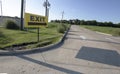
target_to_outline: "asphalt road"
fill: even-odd
[[[120,37],[115,37],[107,35],[85,29],[75,25],[72,25],[70,30],[64,43],[60,46],[59,47],[52,50],[34,54],[24,55],[6,56],[0,56],[0,73],[13,74],[120,74]]]

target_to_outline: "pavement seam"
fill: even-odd
[[[73,48],[61,47],[62,48],[67,50],[78,51],[78,49]]]
[[[54,61],[50,61],[46,60],[50,63],[51,63],[63,65],[75,66],[80,67],[80,66],[83,67],[92,68],[105,69],[109,69],[120,70],[120,69],[116,68],[109,68],[101,67],[89,66],[82,65],[74,64],[62,63]]]
[[[41,57],[42,57],[44,62],[47,63],[47,62],[43,54],[41,52]]]

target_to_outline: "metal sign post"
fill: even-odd
[[[40,41],[39,37],[39,33],[40,29],[38,26],[38,37],[37,35],[38,39],[38,43]]]

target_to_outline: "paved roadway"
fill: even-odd
[[[13,74],[120,74],[120,37],[115,37],[107,35],[100,34],[86,29],[80,27],[75,25],[72,25],[69,33],[68,34],[66,39],[62,46],[59,47],[49,51],[38,53],[26,55],[8,56],[0,56],[0,73]]]

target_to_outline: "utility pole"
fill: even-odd
[[[50,4],[48,0],[46,0],[43,4],[43,5],[45,8],[45,16],[49,18],[49,9],[51,5]]]
[[[21,26],[20,27],[22,31],[23,29],[23,21],[24,9],[24,0],[21,0]]]
[[[1,18],[2,16],[2,12],[3,14],[2,9],[2,0],[0,0],[1,6]]]
[[[46,0],[45,5],[45,16],[48,16],[48,7],[47,6],[48,0]]]
[[[62,25],[63,21],[62,23],[64,16],[64,10],[62,13],[61,23]]]
[[[64,10],[62,13],[62,21],[64,17]]]
[[[4,23],[2,21],[3,20],[2,17],[3,14],[2,9],[2,0],[0,0],[1,5],[1,22],[0,20],[1,23],[0,24]]]

